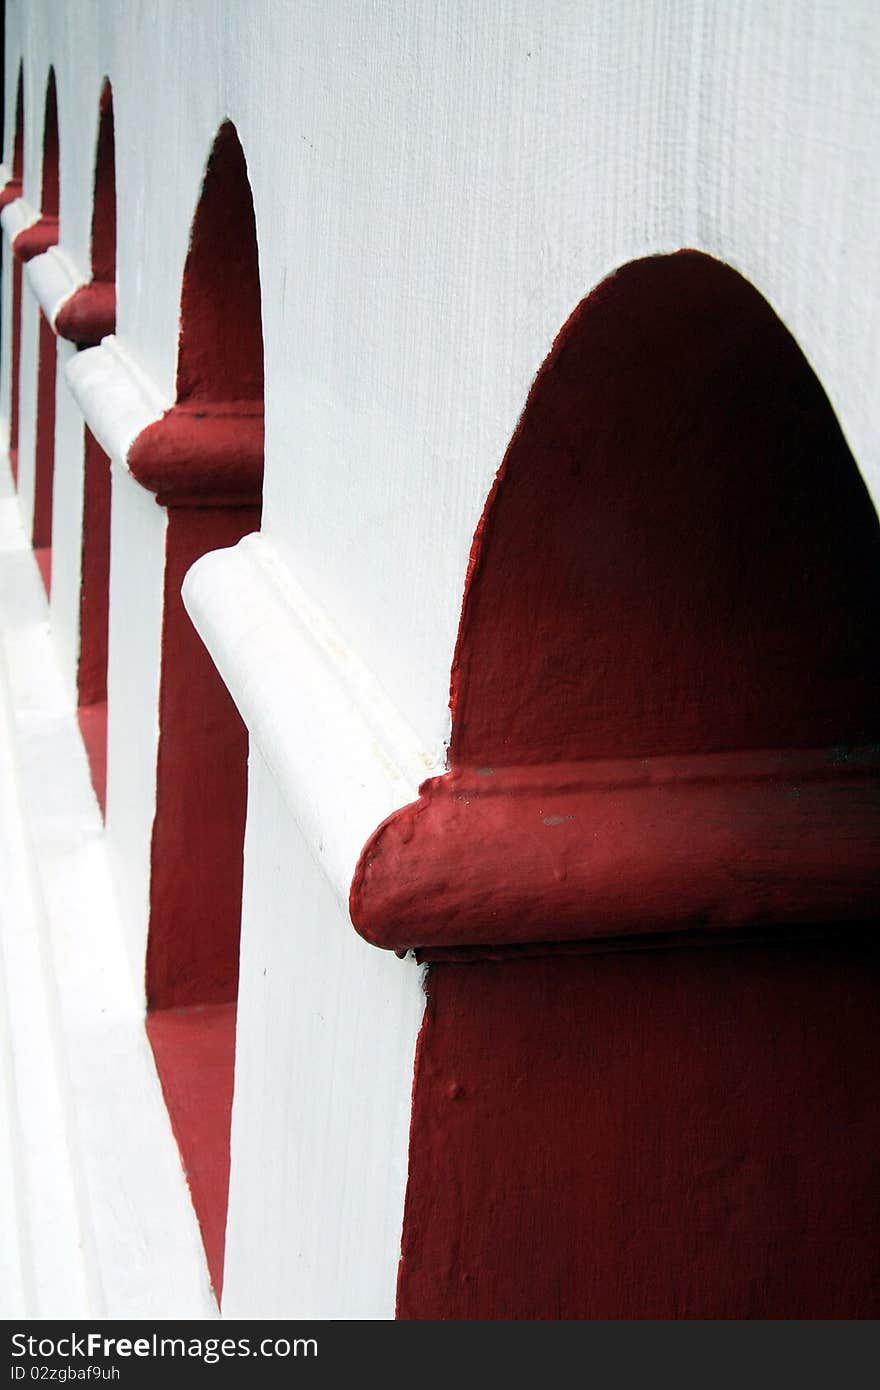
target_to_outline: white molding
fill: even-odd
[[[90,430],[108,455],[125,465],[130,445],[144,429],[161,417],[174,402],[162,394],[151,378],[127,353],[114,334],[104,339],[100,346],[79,352],[68,363],[65,374],[72,393]]]
[[[11,244],[17,235],[28,227],[35,224],[39,219],[39,212],[35,209],[23,198],[18,198],[6,206],[0,214],[0,223],[8,240]]]
[[[44,253],[35,257],[25,265],[24,269],[31,288],[49,322],[54,326],[57,313],[72,295],[88,281],[73,261],[61,247],[56,245],[50,248]]]
[[[12,170],[4,162],[0,162],[0,189],[4,188],[13,177]]]
[[[297,824],[347,913],[349,886],[361,849],[374,828],[394,810],[416,798],[419,782],[444,770],[444,749],[426,750],[374,679],[296,580],[268,540],[259,534],[246,537],[235,548],[209,553],[194,563],[183,584],[184,602]]]

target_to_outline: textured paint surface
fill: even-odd
[[[18,233],[13,243],[15,255],[20,261],[26,263],[58,243],[58,217],[53,215],[43,214],[39,220]]]
[[[114,332],[116,312],[116,218],[115,139],[113,120],[112,91],[109,82],[105,82],[100,99],[98,134],[96,147],[92,220],[91,260],[92,280],[73,294],[62,306],[55,318],[56,332],[83,347],[98,344],[103,337]]]
[[[880,1130],[876,945],[843,936],[833,941],[544,960],[431,967],[415,1095],[398,1316],[429,1319],[876,1318],[880,1305],[880,1193],[875,1176]]]
[[[96,345],[104,337],[114,331],[116,306],[115,287],[111,282],[92,281],[75,292],[62,306],[55,318],[55,329],[57,333],[82,347]]]
[[[196,401],[176,405],[159,420],[140,434],[130,449],[127,462],[131,472],[143,486],[156,494],[158,503],[170,506],[260,506],[263,471],[263,410],[261,401],[215,399],[209,403]]]
[[[150,905],[151,848],[155,814],[160,674],[168,515],[112,456],[111,558],[108,657],[108,749],[106,842],[117,891],[129,908],[122,922],[135,987],[143,994]]]
[[[56,338],[53,329],[40,311],[39,330],[37,401],[33,520],[32,527],[32,543],[36,549],[52,549],[52,507],[55,449],[55,405],[57,354]]]
[[[43,217],[58,218],[60,207],[60,173],[58,108],[55,69],[51,66],[48,76],[43,119],[42,147],[41,194],[41,213]]]
[[[502,8],[453,0],[438,8],[389,1],[373,8],[301,0],[293,23],[288,5],[223,3],[208,23],[200,6],[155,0],[148,21],[107,0],[89,0],[60,14],[55,0],[7,0],[9,73],[24,50],[28,92],[27,197],[38,206],[42,93],[49,62],[58,64],[63,144],[64,244],[82,270],[88,266],[96,98],[103,72],[113,76],[120,149],[120,331],[122,344],[169,402],[174,394],[180,283],[198,185],[217,125],[230,115],[241,133],[254,187],[264,280],[267,362],[267,532],[299,586],[328,612],[428,749],[448,733],[447,692],[462,582],[475,523],[535,372],[567,312],[613,266],[648,251],[696,244],[737,265],[772,301],[819,371],[861,465],[876,487],[880,409],[875,295],[879,183],[863,177],[874,156],[880,92],[876,79],[877,9],[866,0],[839,7],[799,0],[728,7],[683,0],[668,11],[647,0],[616,8],[516,0]],[[286,1179],[302,1151],[278,1097],[286,1083],[254,1063],[241,1147],[259,1176],[262,1153],[278,1156],[265,1239],[246,1245],[236,1286],[250,1299],[258,1282],[284,1313],[294,1286],[331,1308],[373,1269],[366,1241],[351,1243],[336,1191],[362,1180],[361,1143],[347,1144],[344,1119],[313,1236],[315,1279],[301,1280],[293,1250],[300,1208]],[[128,712],[117,719],[114,854],[130,905],[137,960],[142,907],[141,828],[152,816],[158,592],[153,549],[165,519],[149,497],[138,512],[123,497],[114,684]],[[255,952],[275,950],[305,892],[294,877],[274,877],[296,827],[285,808],[264,797],[253,834],[276,847],[262,862]],[[351,998],[362,978],[352,969],[344,989],[325,986],[336,1006],[313,1032],[329,1053],[351,1036]],[[270,1024],[256,1011],[253,1056],[279,1057],[295,1028],[280,984]],[[335,1075],[340,1117],[358,1085],[385,1118],[381,1084],[365,1067]],[[321,1129],[327,1097],[303,1084],[303,1130]],[[345,779],[326,776],[317,746],[314,759],[328,799],[346,797]],[[316,938],[308,1003],[318,997],[326,943]],[[25,417],[22,453],[26,500],[32,441]],[[339,1241],[358,1267],[338,1278]],[[370,1195],[392,1192],[377,1168]],[[267,1115],[261,1155],[250,1138]],[[400,1085],[392,1055],[376,1062]],[[265,1283],[267,1246],[279,1286]],[[12,80],[7,81],[7,126],[11,132]],[[378,1144],[369,1121],[357,1133]],[[390,1225],[400,1213],[370,1212]]]
[[[398,1315],[409,1318],[868,1318],[880,1308],[877,1166],[877,946],[828,921],[876,922],[880,833],[877,748],[854,749],[878,735],[876,611],[880,548],[876,514],[818,381],[769,307],[731,270],[688,252],[626,266],[578,307],[537,378],[475,536],[452,680],[451,773],[424,785],[420,802],[391,816],[366,848],[352,887],[352,913],[383,945],[435,947],[417,1061]],[[686,933],[759,923],[765,939],[784,922],[802,923],[799,936],[694,949]],[[620,935],[620,953],[540,957],[541,944]],[[536,958],[478,963],[461,948],[526,947]],[[645,937],[668,934],[665,952],[647,950]]]
[[[209,160],[195,218],[181,296],[179,397],[187,397],[135,440],[127,455],[131,474],[170,508],[166,547],[156,806],[152,845],[150,931],[147,955],[147,999],[151,1009],[234,1000],[237,990],[243,841],[246,806],[247,733],[230,697],[191,624],[179,594],[186,570],[204,552],[231,544],[259,526],[262,471],[262,356],[259,279],[252,201],[244,159],[232,125],[223,125]],[[226,342],[244,345],[244,356],[223,355]]]
[[[12,293],[10,334],[11,342],[9,357],[9,426],[8,449],[13,482],[17,482],[19,398],[18,378],[20,355],[22,268],[19,259],[13,255],[6,257],[7,268],[11,265]],[[20,65],[17,80],[13,139],[12,176],[0,193],[0,209],[21,196],[22,189],[24,142],[23,77]],[[8,325],[4,319],[3,334],[5,338]]]
[[[147,999],[151,1009],[226,1001],[236,998],[241,901],[242,853],[246,807],[247,732],[230,697],[190,621],[179,595],[183,577],[193,561],[207,550],[230,545],[259,526],[259,511],[246,508],[174,508],[169,511],[163,623],[156,806],[152,845],[150,930],[147,957]]]
[[[532,389],[474,539],[452,679],[451,777],[426,782],[419,802],[391,816],[367,845],[351,887],[352,918],[371,940],[398,948],[568,939],[688,925],[857,919],[873,915],[880,892],[880,797],[875,754],[854,752],[880,734],[880,666],[877,647],[880,538],[877,517],[821,386],[791,337],[764,300],[737,273],[703,255],[685,252],[632,263],[598,286],[566,324]],[[736,750],[789,749],[763,759]]]
[[[147,955],[147,997],[150,1008],[222,1002],[236,998],[246,792],[247,734],[238,712],[190,621],[179,594],[186,571],[204,552],[231,545],[259,527],[263,446],[262,417],[263,374],[259,274],[252,198],[244,158],[232,124],[223,124],[208,161],[183,278],[177,405],[135,440],[127,455],[130,473],[169,507],[164,596],[156,806],[152,845],[150,930]]]
[[[787,330],[762,298],[733,269],[688,252],[630,263],[598,287],[567,322],[529,395],[475,539],[452,679],[452,764],[500,764],[870,742],[878,732],[877,577],[880,572],[880,530],[861,477],[820,384]]]
[[[235,1003],[162,1010],[148,1015],[147,1030],[204,1243],[212,1284],[219,1303],[223,1286],[224,1246],[230,1159],[230,1122],[232,1102],[236,1020]]]
[[[12,324],[10,404],[9,453],[13,482],[17,483],[18,475],[18,459],[20,388],[19,380],[21,349],[22,279],[22,264],[18,258],[14,256],[12,268]]]
[[[116,201],[115,143],[112,89],[109,81],[105,81],[102,88],[99,106],[99,119],[95,161],[91,249],[91,266],[93,282],[112,285],[115,291],[117,224]]]
[[[111,462],[89,429],[85,426],[80,603],[80,648],[77,675],[78,705],[90,705],[106,701],[109,616],[111,478]]]
[[[111,464],[87,426],[84,430],[84,454],[80,607],[80,645],[77,669],[77,698],[79,723],[88,756],[92,781],[102,812],[106,811],[107,733],[107,674],[109,621]]]
[[[107,721],[108,715],[106,700],[80,705],[77,711],[78,722],[88,760],[92,785],[102,814],[106,814],[107,748]]]
[[[208,1319],[216,1315],[199,1234],[144,1029],[142,991],[133,990],[123,946],[124,921],[108,872],[105,841],[75,720],[70,685],[60,679],[45,596],[8,474],[0,467],[0,898],[0,1162],[3,1174],[0,1219],[11,1218],[0,1242],[0,1301],[4,1316],[31,1319],[177,1318]]]
[[[253,744],[250,760],[232,1154],[223,1310],[227,1318],[290,1318],[385,1319],[393,1317],[400,1244],[412,1091],[412,1059],[424,1005],[418,968],[368,946],[354,932],[309,844],[292,819],[273,770]]]
[[[178,401],[245,400],[263,403],[263,347],[260,309],[260,281],[254,212],[244,155],[233,124],[225,121],[217,135],[206,169],[184,272],[181,302],[181,327],[177,375]]]
[[[880,902],[880,755],[874,747],[807,753],[790,750],[695,757],[564,763],[503,769],[457,770],[424,784],[420,802],[393,815],[372,838],[351,885],[354,924],[374,944],[398,949],[546,943],[700,928],[721,931],[752,922],[777,924],[872,920]]]

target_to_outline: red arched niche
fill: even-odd
[[[452,763],[555,761],[868,742],[878,731],[876,642],[878,543],[877,519],[828,399],[791,336],[761,296],[735,270],[694,252],[635,261],[604,282],[571,316],[539,374],[505,458],[475,540],[452,678]]]
[[[877,579],[880,556],[877,517],[827,397],[792,337],[764,299],[736,271],[702,254],[689,251],[634,262],[613,275],[577,307],[538,374],[490,495],[473,545],[451,682],[450,774],[426,785],[419,804],[394,816],[367,845],[352,889],[355,920],[374,941],[397,946],[576,938],[629,931],[651,901],[658,930],[690,920],[712,923],[860,916],[875,891],[876,816],[863,806],[878,733]],[[517,910],[497,912],[499,891]],[[468,853],[475,836],[484,854]]]
[[[247,732],[227,690],[187,616],[179,593],[186,571],[204,552],[232,545],[260,525],[263,455],[263,362],[259,264],[253,203],[244,155],[233,125],[227,121],[219,130],[207,167],[182,280],[177,405],[137,439],[127,455],[130,472],[168,508],[156,808],[152,839],[150,917],[147,963],[148,1029],[200,1221],[214,1287],[219,1297],[222,1286],[247,784]]]
[[[876,614],[880,552],[877,519],[830,406],[801,352],[765,300],[731,268],[686,251],[629,264],[583,301],[560,334],[532,389],[475,535],[453,672],[450,770],[377,830],[364,850],[350,893],[353,922],[371,941],[428,959],[427,1008],[417,1051],[397,1314],[416,1319],[794,1318],[877,1316],[880,1203],[874,1166],[880,1139],[877,914],[880,860]]]
[[[263,401],[263,355],[259,273],[254,215],[244,155],[233,123],[225,122],[215,140],[193,226],[191,242],[183,277],[177,381],[178,401]]]
[[[57,345],[53,326],[40,309],[39,319],[38,373],[32,542],[47,591],[51,588],[51,563],[55,436],[55,392],[57,361]],[[15,241],[15,252],[27,261],[58,241],[59,198],[59,140],[56,85],[54,70],[50,69],[47,85],[44,118],[41,207],[40,221],[19,234]]]
[[[12,297],[10,409],[9,452],[13,480],[17,483],[18,469],[18,449],[20,398],[19,374],[20,367],[22,277],[22,266],[19,257],[12,256]],[[24,146],[23,72],[20,64],[18,72],[13,143],[12,177],[0,193],[0,209],[21,196],[23,175]]]
[[[99,103],[98,130],[96,145],[91,236],[91,280],[74,293],[60,308],[55,319],[56,332],[81,348],[97,344],[115,329],[116,290],[116,206],[115,140],[112,89],[109,79],[103,81]]]
[[[105,804],[107,740],[107,671],[109,620],[110,514],[110,460],[86,425],[84,429],[83,516],[81,552],[80,645],[78,672],[78,717],[90,764],[92,779],[102,810]],[[109,80],[105,80],[101,89],[96,147],[91,238],[92,278],[68,299],[55,316],[56,333],[76,343],[79,348],[95,345],[114,330],[116,305],[116,205],[115,146],[112,89]]]

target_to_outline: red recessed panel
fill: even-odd
[[[247,731],[225,686],[185,611],[180,590],[188,568],[206,552],[230,546],[260,526],[263,457],[263,368],[259,273],[253,205],[244,156],[233,126],[225,122],[214,143],[195,217],[182,287],[177,404],[135,440],[126,459],[133,477],[168,508],[162,644],[156,807],[151,854],[150,922],[146,966],[149,1027],[169,1108],[189,1177],[215,1288],[220,1294],[228,1178],[228,1153],[234,1038],[221,1019],[233,1017],[237,992],[247,774]],[[180,1042],[162,1043],[184,1015],[196,1030],[217,1019],[216,1047],[207,1040],[214,1080],[191,1082],[191,1058],[204,1056],[202,1034],[179,1033]]]
[[[475,535],[452,674],[450,769],[376,830],[364,850],[351,889],[352,920],[369,940],[390,948],[428,947],[428,1007],[417,1056],[398,1310],[403,1318],[854,1318],[876,1316],[880,1299],[878,1148],[880,1144],[876,927],[880,833],[877,766],[880,533],[876,513],[823,390],[785,326],[742,276],[704,255],[685,252],[628,264],[579,305],[538,374]]]
[[[218,672],[186,613],[179,591],[190,564],[207,551],[229,546],[260,526],[257,508],[172,508],[168,520],[156,809],[152,845],[151,914],[147,964],[147,993],[151,1008],[226,1001],[236,998],[247,773],[247,731]]]
[[[877,516],[828,400],[798,346],[764,299],[737,272],[702,254],[686,252],[630,263],[598,287],[571,315],[534,383],[475,538],[452,679],[452,763],[482,765],[872,742],[878,733],[878,657],[880,538]]]
[[[158,1011],[148,1015],[147,1028],[168,1109],[203,1238],[211,1280],[218,1302],[222,1294],[226,1218],[230,1163],[230,1123],[233,1092],[236,1008],[234,1002],[225,1004]]]
[[[21,261],[15,256],[12,267],[12,317],[10,425],[9,452],[13,479],[16,484],[18,479],[18,454],[20,399],[20,375],[22,296],[22,277],[23,273]]]
[[[38,374],[35,464],[34,503],[32,542],[36,549],[51,548],[55,445],[55,403],[57,352],[57,341],[51,326],[41,311],[39,319]]]
[[[80,650],[78,672],[78,701],[83,707],[106,702],[109,611],[111,493],[111,461],[87,426],[84,432],[84,477],[80,615]]]
[[[106,814],[107,738],[107,701],[103,700],[89,704],[80,704],[77,713],[79,725],[89,764],[91,780],[102,814]]]
[[[875,944],[843,938],[786,944],[643,952],[431,967],[414,1096],[409,1175],[399,1287],[399,1317],[424,1319],[661,1319],[870,1318],[880,1313],[880,1185],[877,1180],[880,1127],[878,960]]]

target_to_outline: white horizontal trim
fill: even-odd
[[[444,770],[444,749],[426,750],[378,684],[296,580],[270,543],[262,535],[251,535],[232,548],[207,554],[190,569],[183,586],[184,602],[294,818],[347,913],[349,886],[360,851],[373,829],[394,810],[414,799],[421,781]]]
[[[80,287],[87,283],[87,278],[81,273],[66,252],[56,245],[50,248],[44,253],[35,257],[24,266],[25,274],[36,297],[49,322],[54,326],[55,317],[62,306]]]
[[[6,206],[0,214],[0,222],[10,244],[19,233],[39,220],[39,213],[23,198],[18,198]]]
[[[139,433],[163,415],[173,402],[162,394],[154,382],[128,354],[114,334],[104,339],[99,346],[81,351],[71,358],[65,370],[68,384],[90,430],[108,455],[125,465],[129,448]]]

